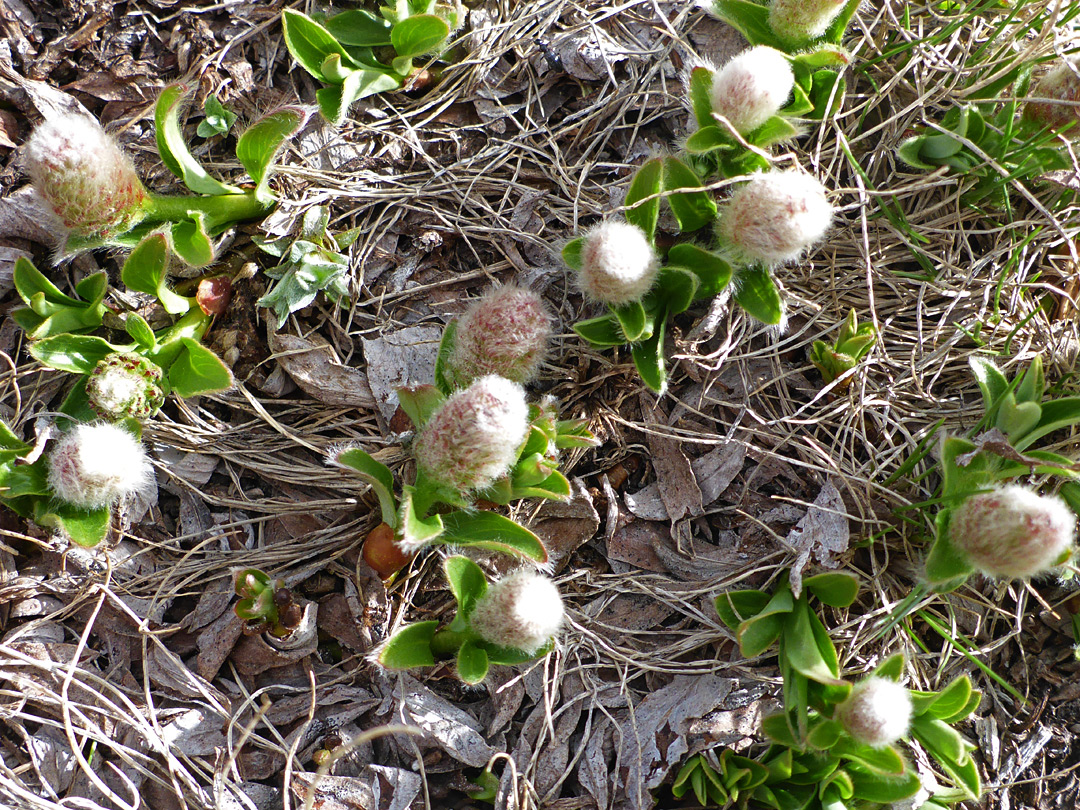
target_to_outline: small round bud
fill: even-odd
[[[1080,137],[1080,57],[1072,57],[1057,64],[1039,80],[1030,92],[1031,97],[1050,99],[1053,101],[1035,101],[1026,103],[1024,111],[1025,117],[1055,129],[1059,129],[1072,122],[1067,136],[1072,138]]]
[[[832,221],[833,209],[827,199],[825,187],[812,176],[793,170],[758,174],[737,189],[722,210],[717,227],[720,236],[740,261],[773,265],[796,260],[811,246],[823,239]]]
[[[713,111],[727,119],[738,132],[744,135],[761,126],[784,106],[794,86],[794,75],[789,61],[779,50],[766,46],[757,46],[744,51],[733,58],[714,74],[710,97]]]
[[[805,43],[818,38],[825,34],[829,27],[844,7],[846,0],[772,0],[769,11],[768,22],[774,33],[787,43]]]
[[[1043,572],[1055,566],[1073,543],[1076,527],[1076,515],[1062,499],[1054,496],[1044,496],[1018,485],[1007,485],[989,492],[972,495],[951,512],[948,528],[949,540],[955,549],[965,556],[975,568],[993,577],[1010,578],[1026,578]]]
[[[98,416],[113,421],[128,417],[143,420],[153,416],[164,403],[165,395],[161,386],[164,375],[161,368],[149,360],[135,353],[114,353],[101,360],[89,375],[86,385],[86,390],[90,406]]]
[[[652,286],[659,268],[659,259],[644,232],[636,226],[622,221],[606,221],[595,226],[584,235],[581,250],[581,267],[578,277],[579,286],[587,296],[609,305],[618,306],[640,300]]]
[[[455,384],[462,387],[485,375],[496,374],[512,381],[524,384],[535,378],[546,351],[551,332],[551,319],[539,295],[533,291],[510,285],[494,289],[473,303],[459,320],[448,365],[450,374]]]
[[[80,508],[95,509],[111,505],[123,497],[147,490],[153,481],[153,470],[140,442],[125,429],[108,423],[78,424],[61,437],[49,456],[49,485],[60,500]]]
[[[50,206],[71,234],[83,239],[106,241],[129,230],[143,218],[142,206],[148,196],[130,159],[96,121],[84,115],[66,114],[48,120],[35,129],[26,145],[25,166],[35,189]]]
[[[907,689],[894,681],[878,676],[871,676],[854,686],[848,698],[836,708],[835,717],[854,740],[877,749],[889,745],[907,734],[913,709],[912,700]]]
[[[469,618],[470,625],[485,641],[499,646],[512,648],[533,655],[546,645],[560,631],[564,617],[563,601],[557,587],[552,580],[536,572],[523,569],[504,577],[489,586],[485,594],[477,602]]]
[[[528,407],[523,389],[519,384],[495,375],[488,375],[477,380],[467,388],[454,394],[445,401],[418,433],[413,449],[419,469],[432,481],[460,491],[481,489],[505,474],[516,461],[518,448],[524,440],[528,429]]]

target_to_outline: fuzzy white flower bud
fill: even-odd
[[[504,577],[489,586],[485,594],[477,603],[469,618],[471,626],[487,643],[522,651],[532,656],[546,645],[561,629],[564,617],[562,598],[557,587],[552,580],[534,571],[523,569]]]
[[[1039,80],[1030,92],[1031,97],[1050,99],[1054,101],[1038,101],[1028,102],[1025,107],[1025,116],[1058,130],[1070,123],[1074,125],[1067,131],[1067,137],[1074,138],[1080,137],[1080,57],[1072,57],[1057,64]]]
[[[1005,578],[1027,578],[1052,568],[1073,544],[1076,527],[1076,516],[1066,503],[1058,497],[1040,495],[1020,485],[1007,485],[989,492],[972,495],[951,512],[948,529],[949,539],[954,548],[965,556],[974,567],[991,576]]]
[[[458,322],[453,347],[448,362],[450,374],[457,386],[465,386],[481,376],[495,374],[515,382],[528,383],[537,375],[551,334],[551,319],[539,295],[533,291],[507,284],[491,291],[473,303]]]
[[[717,232],[739,261],[772,265],[796,260],[810,247],[823,239],[832,221],[833,209],[826,196],[826,189],[816,178],[795,170],[757,174],[735,191],[720,213]]]
[[[130,159],[96,121],[84,115],[66,114],[48,120],[35,129],[26,145],[25,166],[35,189],[48,203],[70,233],[83,239],[107,240],[130,229],[143,218],[142,206],[148,196]]]
[[[49,455],[49,485],[59,500],[81,508],[95,509],[111,505],[123,497],[147,490],[154,480],[152,467],[140,442],[128,431],[115,425],[103,423],[77,425],[61,437]]]
[[[843,9],[846,0],[772,0],[769,11],[768,22],[774,33],[787,43],[802,44],[818,38],[825,34],[829,27]]]
[[[891,744],[907,734],[913,709],[912,700],[907,689],[894,681],[878,676],[871,676],[854,686],[848,698],[836,708],[835,717],[856,742],[876,748],[880,748]]]
[[[581,267],[578,277],[579,286],[586,295],[598,301],[614,306],[618,306],[640,300],[652,286],[659,268],[659,260],[644,231],[630,223],[612,220],[600,223],[589,230],[583,237],[581,253]]]
[[[761,126],[784,106],[794,86],[794,75],[789,61],[779,50],[766,46],[756,46],[740,53],[724,65],[714,76],[710,95],[713,111],[727,119],[738,132],[744,135]]]
[[[528,409],[523,388],[519,384],[495,375],[486,375],[447,399],[418,433],[413,448],[419,469],[434,482],[462,491],[480,489],[492,483],[509,470],[516,460],[518,448],[524,440],[528,429]]]

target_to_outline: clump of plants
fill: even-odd
[[[282,12],[284,39],[291,55],[313,77],[326,85],[315,93],[323,118],[335,125],[342,123],[352,103],[376,93],[397,90],[412,80],[418,71],[414,62],[421,57],[437,58],[444,54],[449,36],[461,25],[465,11],[458,0],[391,0],[383,4],[372,4],[373,10],[358,7],[329,17],[313,17],[291,9]]]
[[[249,568],[235,571],[233,579],[235,592],[239,599],[234,606],[234,613],[246,622],[244,632],[250,634],[268,633],[278,638],[285,638],[298,627],[303,617],[303,608],[295,599],[292,592],[281,579],[273,579],[258,569]]]
[[[872,348],[877,336],[877,332],[871,323],[859,324],[856,311],[852,309],[843,323],[835,341],[831,344],[821,340],[814,340],[810,353],[810,360],[822,375],[824,381],[827,385],[849,373]],[[849,374],[840,382],[838,387],[845,388],[849,385],[852,378]]]

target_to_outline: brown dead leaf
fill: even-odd
[[[301,389],[318,401],[328,405],[363,408],[370,408],[375,405],[367,375],[358,369],[342,365],[328,344],[318,344],[300,337],[269,332],[269,345],[274,357]]]
[[[656,546],[670,541],[670,533],[664,525],[658,522],[636,520],[616,530],[607,543],[607,557],[642,569],[662,573],[666,572],[667,568],[656,552]]]
[[[593,537],[599,529],[600,519],[589,492],[580,478],[574,478],[571,482],[571,498],[567,501],[547,501],[541,507],[535,520],[530,524],[530,528],[542,541],[549,554],[549,561],[556,575],[565,567],[574,551]]]

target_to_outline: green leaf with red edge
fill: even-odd
[[[271,173],[271,165],[286,139],[297,133],[309,117],[308,111],[300,107],[284,107],[264,116],[247,128],[237,141],[236,148],[236,155],[256,184],[255,197],[261,202],[268,204],[274,200],[274,195],[270,193],[268,184]]]
[[[699,127],[702,129],[713,126],[711,93],[714,76],[713,72],[708,68],[699,66],[692,69],[689,82],[689,95],[693,111]]]

